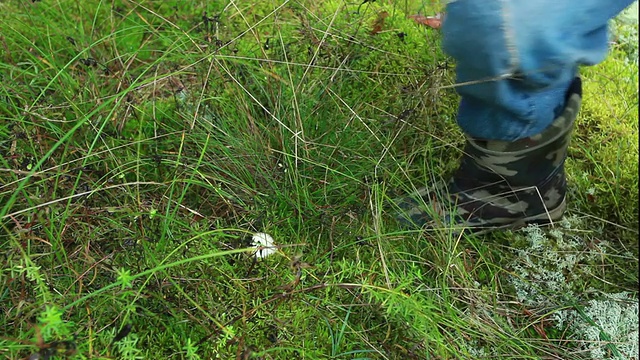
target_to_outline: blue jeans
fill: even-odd
[[[606,55],[608,45],[607,22],[634,1],[627,0],[449,0],[442,29],[444,50],[456,60],[457,83],[467,84],[456,88],[462,99],[458,110],[457,121],[462,130],[468,135],[479,139],[512,141],[539,133],[549,126],[564,106],[565,94],[580,65],[593,65],[603,60]]]

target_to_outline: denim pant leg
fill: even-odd
[[[442,29],[444,50],[456,60],[457,83],[466,84],[456,88],[462,98],[457,117],[458,124],[467,135],[477,138],[513,141],[539,133],[547,127],[564,106],[565,93],[576,74],[579,65],[593,65],[603,60],[606,55],[608,42],[607,22],[634,0],[450,0],[446,8],[446,13]]]

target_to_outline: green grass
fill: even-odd
[[[342,359],[591,358],[626,357],[637,332],[637,317],[630,316],[638,285],[638,72],[637,63],[626,61],[629,44],[617,44],[605,63],[585,70],[585,101],[568,160],[571,200],[568,219],[552,229],[533,228],[481,237],[458,237],[446,229],[420,233],[401,231],[384,208],[390,198],[455,169],[462,138],[454,122],[457,100],[451,61],[441,52],[439,33],[414,24],[406,15],[436,13],[442,6],[408,1],[345,4],[341,1],[231,2],[142,1],[84,2],[61,0],[53,2],[6,1],[1,3],[0,120],[0,313],[0,357],[99,359],[249,359]],[[277,254],[257,260],[250,239],[256,231],[271,234],[279,248]],[[381,11],[389,13],[379,33],[370,33]]]

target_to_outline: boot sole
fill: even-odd
[[[547,212],[527,217],[506,223],[492,225],[488,224],[484,227],[467,227],[463,231],[479,235],[485,234],[496,230],[507,229],[516,230],[531,224],[543,225],[552,224],[553,222],[561,220],[566,210],[566,197],[562,199],[560,204],[553,209],[548,210]]]

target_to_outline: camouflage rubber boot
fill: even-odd
[[[577,77],[568,91],[564,110],[549,127],[539,134],[513,142],[501,141],[484,141],[468,138],[460,166],[448,183],[421,189],[416,195],[394,201],[400,209],[397,219],[407,228],[452,228],[478,233],[500,228],[516,228],[529,223],[549,223],[560,219],[565,211],[566,182],[564,164],[571,133],[581,102],[581,82]]]

